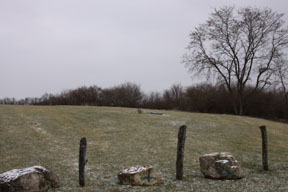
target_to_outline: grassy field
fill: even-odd
[[[100,107],[42,106],[0,106],[0,173],[16,168],[22,168],[35,165],[41,165],[52,170],[60,177],[61,187],[53,191],[187,191],[288,191],[288,125],[261,119],[224,115],[203,114],[168,111],[159,111],[165,115],[152,115],[148,113],[153,110],[144,110],[145,114],[138,114],[136,109]],[[203,154],[217,151],[230,152],[240,161],[246,176],[244,179],[234,181],[230,180],[220,181],[204,179],[200,171],[198,157]],[[135,187],[123,185],[118,185],[117,172],[129,166],[151,164],[164,179],[164,185],[145,187]],[[185,147],[184,172],[184,181],[175,181],[176,150],[178,127],[183,124],[187,124],[187,135]],[[88,163],[86,167],[86,186],[82,188],[78,186],[78,164],[79,142],[81,137],[86,137],[88,142],[87,147]],[[269,165],[270,171],[266,172],[262,171],[261,136],[259,126],[267,125],[269,148]]]

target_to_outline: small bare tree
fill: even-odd
[[[243,115],[245,108],[245,103],[249,97],[263,90],[269,83],[270,85],[276,70],[276,59],[282,55],[283,50],[288,43],[288,31],[286,26],[284,26],[283,14],[274,13],[271,9],[261,9],[248,7],[240,9],[236,11],[234,7],[226,7],[219,9],[215,9],[206,23],[202,24],[190,33],[190,42],[188,48],[188,52],[184,57],[183,61],[193,74],[205,74],[207,77],[212,76],[217,78],[219,82],[225,84],[227,89],[232,97],[235,113],[239,115]],[[252,86],[251,91],[246,90],[247,85]]]
[[[184,96],[184,88],[179,84],[175,84],[171,86],[170,89],[164,91],[164,92],[163,96],[166,102],[168,102],[168,105],[173,108],[176,109],[181,109],[183,104]]]

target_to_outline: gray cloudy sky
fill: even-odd
[[[287,19],[288,11],[288,0],[282,0],[0,0],[0,98],[7,97],[23,98],[28,97],[39,97],[46,92],[51,93],[59,93],[65,89],[73,89],[83,85],[97,85],[101,87],[109,87],[126,82],[133,82],[140,85],[145,92],[156,91],[161,91],[176,83],[181,83],[184,87],[193,83],[185,67],[181,62],[181,58],[189,41],[188,33],[201,23],[205,22],[213,9],[226,5],[268,7],[280,13],[285,13]]]

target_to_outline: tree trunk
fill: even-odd
[[[232,99],[234,110],[235,115],[239,115],[242,116],[244,112],[243,99],[242,93],[236,92],[237,93],[233,92],[230,92],[230,95]]]
[[[236,104],[235,103],[233,104],[234,110],[235,115],[238,115],[238,108]]]
[[[283,93],[285,94],[285,115],[288,120],[288,92]]]
[[[243,104],[241,102],[239,106],[239,111],[238,115],[242,116],[243,114]]]
[[[243,111],[243,105],[239,103],[236,104],[232,104],[234,105],[234,109],[235,115],[237,115],[242,116],[243,114],[244,109]]]
[[[244,112],[244,99],[243,95],[243,91],[242,87],[240,91],[239,89],[239,114],[238,115],[242,116]]]

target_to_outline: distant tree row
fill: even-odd
[[[0,99],[0,104],[13,105],[32,105],[37,104],[41,102],[41,98],[36,98],[28,97],[24,99],[20,99],[18,100],[14,98],[10,98],[6,97],[2,99]]]
[[[200,84],[187,87],[183,87],[179,84],[175,84],[163,92],[153,92],[146,94],[141,90],[140,86],[133,83],[125,83],[120,85],[103,89],[97,86],[83,86],[76,89],[63,91],[61,94],[45,94],[40,98],[27,98],[19,100],[8,98],[0,99],[0,104],[15,104],[22,105],[26,104],[33,105],[79,105],[102,106],[125,107],[154,109],[177,110],[195,112],[229,114],[235,114],[234,104],[229,92],[225,85]],[[280,87],[263,91],[250,97],[243,105],[243,111],[245,115],[261,117],[273,119],[281,119],[288,118],[287,92]],[[252,87],[248,87],[247,92],[251,91]]]
[[[106,106],[129,107],[138,107],[141,103],[144,95],[139,86],[133,83],[125,83],[118,86],[115,86],[111,88],[107,88],[103,89],[95,85],[87,87],[88,86],[83,86],[73,90],[67,90],[55,95],[51,94],[45,94],[40,98],[40,102],[36,103],[39,105],[79,105],[102,106]]]

